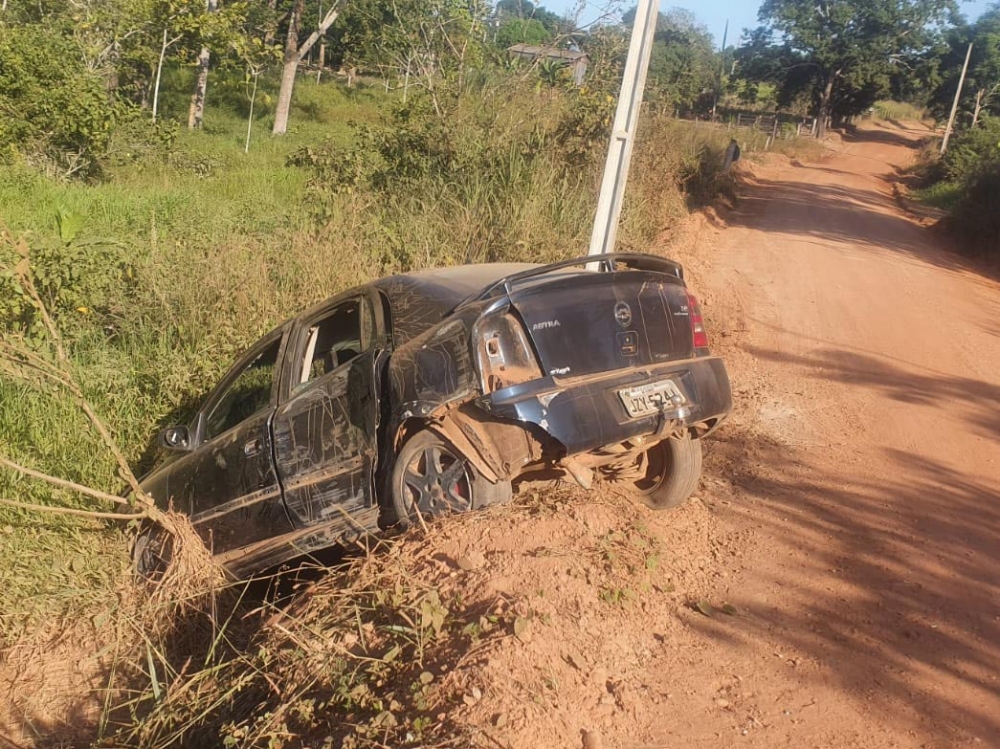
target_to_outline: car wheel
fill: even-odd
[[[155,525],[151,525],[142,529],[134,542],[132,553],[133,571],[138,578],[153,583],[158,582],[166,571],[170,561],[173,548],[171,535]]]
[[[633,472],[627,477],[613,481],[613,485],[626,489],[651,508],[657,510],[673,509],[684,503],[696,489],[702,467],[702,450],[701,441],[686,434],[680,438],[671,438],[656,444],[640,456]]]
[[[501,481],[495,484],[486,479],[476,469],[456,448],[433,432],[421,431],[406,442],[397,455],[391,478],[391,495],[396,516],[400,524],[405,527],[417,522],[418,516],[426,519],[439,515],[465,511],[508,501],[512,495],[511,481]]]

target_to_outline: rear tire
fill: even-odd
[[[654,510],[664,510],[676,508],[684,503],[696,489],[702,470],[702,442],[686,433],[683,437],[664,440],[647,450],[640,458],[645,461],[641,478],[630,478],[612,482],[615,486],[624,489]]]
[[[418,515],[426,520],[436,516],[475,509],[509,501],[513,493],[510,480],[491,483],[451,444],[431,431],[421,431],[408,440],[399,451],[392,472],[390,485],[393,507],[400,526],[407,527],[418,522]]]

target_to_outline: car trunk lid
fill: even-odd
[[[638,270],[599,272],[579,270],[539,277],[511,292],[511,303],[525,325],[545,373],[560,377],[574,377],[622,368],[657,364],[694,355],[689,297],[680,278],[663,273]]]

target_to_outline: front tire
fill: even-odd
[[[137,579],[154,584],[160,581],[168,568],[173,554],[173,537],[157,525],[149,524],[139,532],[133,544],[132,553],[133,571]]]
[[[436,516],[475,509],[490,505],[509,501],[512,495],[511,481],[501,481],[495,484],[483,477],[469,461],[447,441],[431,431],[421,431],[407,441],[397,455],[391,477],[391,496],[395,513],[400,525],[407,527],[418,521],[418,516],[427,519]]]
[[[701,441],[686,435],[661,441],[639,456],[636,467],[637,475],[633,474],[628,478],[612,481],[613,485],[623,489],[654,510],[673,509],[683,504],[695,490],[701,475],[703,459]]]

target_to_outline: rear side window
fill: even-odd
[[[227,431],[245,420],[269,404],[275,376],[275,371],[281,340],[279,337],[243,368],[235,380],[231,383],[215,406],[206,418],[205,424],[204,439],[209,440]]]
[[[369,349],[371,336],[369,316],[364,313],[366,309],[361,300],[355,299],[339,304],[323,317],[312,323],[308,330],[305,349],[301,366],[300,385],[322,377],[349,362]]]

